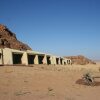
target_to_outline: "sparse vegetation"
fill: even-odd
[[[16,99],[23,100],[62,100],[81,100],[82,97],[85,97],[82,99],[87,100],[88,100],[88,96],[90,95],[90,99],[92,100],[96,97],[100,99],[99,97],[100,87],[100,82],[99,78],[97,79],[95,79],[95,86],[92,87],[85,84],[84,83],[82,79],[83,73],[87,73],[88,72],[93,75],[96,73],[100,75],[99,68],[100,65],[79,65],[67,66],[69,65],[63,66],[57,66],[37,65],[33,65],[36,66],[32,68],[30,67],[25,67],[19,66],[21,67],[15,66],[9,66],[1,67],[0,70],[0,100],[5,100],[8,98],[11,100],[18,100]],[[5,72],[6,68],[7,70],[11,70],[14,72],[10,73],[7,73]],[[81,79],[80,82],[75,82],[79,79]],[[41,66],[45,67],[43,68],[45,69],[41,69]],[[57,70],[62,69],[59,71]],[[97,95],[93,94],[96,93]]]
[[[88,85],[93,85],[94,83],[94,79],[90,73],[87,73],[83,75],[83,81]]]

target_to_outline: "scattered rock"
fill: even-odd
[[[55,96],[55,94],[54,89],[53,89],[50,87],[48,87],[48,95],[51,96]]]
[[[31,92],[25,91],[26,92],[22,91],[18,91],[18,92],[13,93],[17,96],[28,94],[31,94]]]

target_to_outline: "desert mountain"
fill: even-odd
[[[97,64],[95,62],[81,55],[77,56],[70,56],[66,57],[68,56],[64,57],[72,60],[72,64],[74,64],[84,65],[89,64]]]
[[[0,48],[9,48],[21,50],[32,50],[28,45],[23,43],[17,39],[16,34],[12,32],[5,26],[0,24]]]

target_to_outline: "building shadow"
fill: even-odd
[[[100,82],[98,81],[94,81],[93,85],[89,85],[85,83],[82,79],[78,79],[75,83],[80,85],[93,86],[100,86]]]

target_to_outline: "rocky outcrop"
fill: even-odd
[[[64,57],[70,59],[71,59],[73,65],[74,64],[84,65],[89,64],[97,64],[95,62],[81,55],[77,56],[72,56]]]
[[[16,38],[16,34],[15,34],[9,30],[6,26],[0,24],[0,48],[8,48],[22,50],[32,50],[28,45],[23,43]]]

